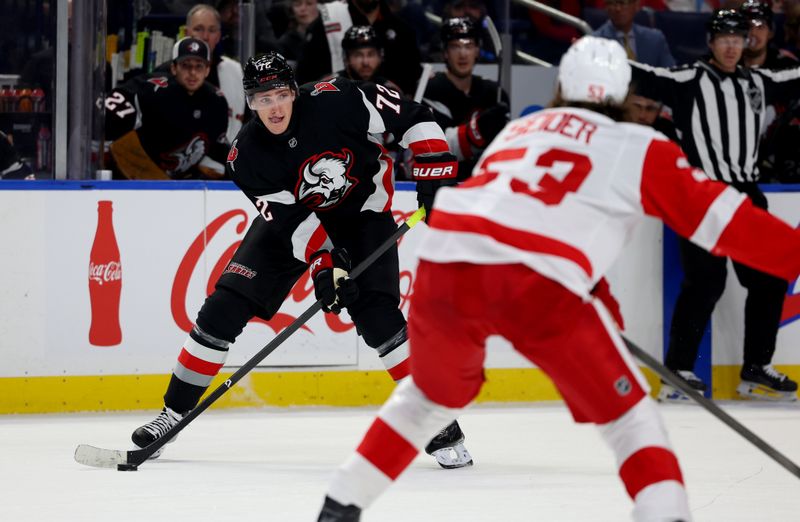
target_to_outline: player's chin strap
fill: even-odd
[[[246,362],[222,384],[218,387],[160,438],[144,448],[128,451],[104,449],[82,444],[78,446],[75,452],[75,460],[79,463],[95,467],[117,468],[119,470],[134,470],[174,437],[192,421],[216,401],[277,348],[289,337],[300,328],[313,316],[322,309],[322,301],[318,300],[304,312],[257,353]],[[424,207],[417,210],[388,238],[350,272],[350,278],[356,278],[368,268],[405,234],[425,217]]]
[[[697,392],[683,379],[671,371],[649,354],[632,342],[623,336],[624,341],[628,348],[633,354],[661,377],[665,381],[679,389],[705,409],[766,454],[795,476],[800,478],[800,467],[751,431],[733,418],[713,402]]]

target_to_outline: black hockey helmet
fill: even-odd
[[[723,34],[732,34],[747,37],[749,30],[749,22],[739,11],[732,9],[719,9],[714,12],[708,22],[707,27],[708,36],[713,39],[716,35]]]
[[[342,48],[347,52],[361,48],[372,47],[378,50],[382,50],[382,43],[373,26],[367,25],[354,25],[347,30],[342,41]]]
[[[755,21],[763,23],[770,27],[772,26],[773,18],[773,13],[771,8],[767,3],[755,0],[749,0],[738,8],[739,12],[749,21],[751,22]]]
[[[479,28],[471,18],[467,17],[454,17],[443,20],[441,28],[441,40],[444,45],[453,40],[460,39],[471,39],[475,40],[476,44],[480,45],[480,32]]]
[[[296,93],[298,89],[293,70],[282,54],[272,51],[265,53],[253,56],[246,63],[243,73],[243,88],[247,96],[260,92],[285,87],[290,88]]]

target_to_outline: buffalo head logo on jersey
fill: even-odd
[[[161,166],[171,178],[179,178],[181,174],[185,172],[198,163],[205,156],[207,147],[206,146],[207,139],[205,134],[201,133],[194,137],[186,144],[169,153],[161,154],[164,161]]]
[[[336,153],[327,151],[313,156],[304,162],[300,170],[301,175],[295,191],[298,201],[308,207],[315,210],[323,210],[332,208],[338,205],[359,181],[349,175],[353,159],[351,150],[344,148],[341,153]]]

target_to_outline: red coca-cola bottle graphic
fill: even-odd
[[[89,334],[89,342],[95,346],[114,346],[120,344],[122,339],[119,317],[120,298],[122,285],[122,272],[120,260],[120,254],[113,227],[112,214],[112,201],[98,201],[98,222],[95,236],[90,255],[89,272],[89,290],[91,305],[91,324]]]

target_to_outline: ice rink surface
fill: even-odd
[[[154,413],[0,416],[0,521],[103,521],[122,522],[163,521],[314,521],[333,470],[354,448],[376,412],[375,408],[351,409],[273,409],[208,411],[199,416],[157,460],[143,464],[136,473],[90,468],[74,463],[73,451],[80,442],[113,449],[129,449],[129,434],[135,427],[154,418]],[[575,425],[561,404],[522,406],[481,406],[470,409],[460,420],[476,466],[454,471],[441,470],[428,455],[421,455],[393,487],[361,518],[367,522],[486,521],[628,521],[631,505],[616,474],[612,458],[593,427]],[[688,488],[696,521],[739,521],[800,520],[800,481],[698,406],[661,406]],[[800,463],[800,408],[796,405],[722,403],[732,415],[794,461]]]

